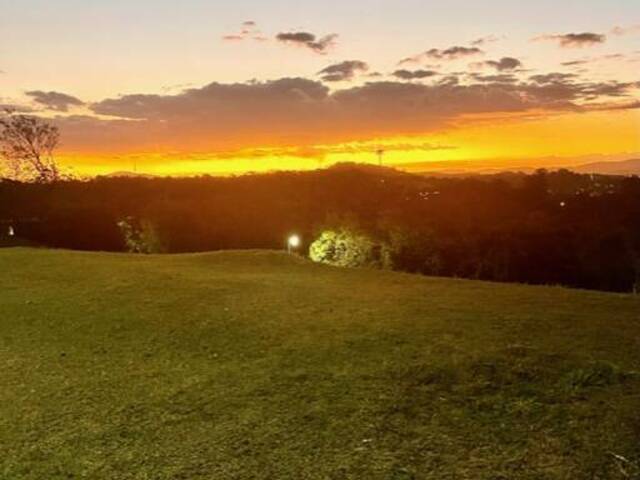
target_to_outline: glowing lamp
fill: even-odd
[[[301,243],[301,238],[297,235],[291,235],[288,239],[287,246],[288,244],[288,249],[289,253],[294,249],[296,249],[300,247]]]

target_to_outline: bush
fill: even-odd
[[[364,234],[344,228],[337,230],[328,230],[323,232],[318,239],[311,244],[309,254],[310,258],[315,262],[337,266],[355,268],[359,267],[382,268],[392,268],[390,250],[385,243],[376,241]]]
[[[391,262],[396,269],[409,272],[420,273],[428,275],[439,275],[442,268],[442,261],[436,243],[434,234],[430,231],[414,232],[396,227],[386,227]]]

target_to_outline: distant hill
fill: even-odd
[[[588,159],[582,160],[586,163],[576,165],[564,163],[563,159],[555,157],[553,158],[543,158],[536,160],[535,166],[529,166],[522,164],[522,160],[512,162],[504,160],[499,163],[491,162],[484,166],[480,163],[467,161],[442,161],[397,165],[397,167],[417,174],[438,177],[474,176],[479,175],[492,175],[506,173],[520,173],[529,174],[534,173],[539,167],[550,171],[565,169],[584,174],[621,175],[640,175],[640,159],[614,160],[604,160],[592,161]]]
[[[589,173],[611,175],[640,175],[640,159],[632,159],[628,160],[622,161],[598,162],[595,162],[577,166],[570,169],[578,173]]]

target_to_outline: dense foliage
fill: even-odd
[[[579,175],[564,171],[549,173],[541,171],[533,175],[505,174],[496,176],[443,178],[412,175],[386,169],[342,165],[329,169],[304,173],[280,173],[224,178],[99,178],[88,182],[72,181],[47,184],[0,182],[0,222],[13,224],[19,237],[48,246],[90,250],[127,251],[127,246],[117,222],[129,217],[151,229],[166,252],[181,252],[258,248],[281,249],[292,231],[303,235],[305,249],[325,231],[353,227],[377,243],[388,245],[394,269],[425,274],[544,284],[556,284],[615,291],[631,291],[637,285],[640,267],[640,178]]]
[[[309,246],[309,258],[316,262],[340,267],[361,268],[365,267],[382,268],[393,268],[391,252],[387,243],[377,242],[368,235],[344,227],[338,230],[326,230]]]

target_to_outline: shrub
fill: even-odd
[[[323,232],[318,239],[311,244],[309,254],[310,258],[315,262],[328,264],[341,267],[349,267],[354,268],[361,267],[384,268],[392,268],[390,250],[385,243],[376,241],[364,234],[345,228],[336,230],[328,230]]]
[[[396,227],[386,227],[389,249],[390,261],[396,269],[411,272],[417,272],[429,275],[436,275],[440,274],[442,267],[442,262],[438,251],[434,234],[430,231],[414,232]]]

